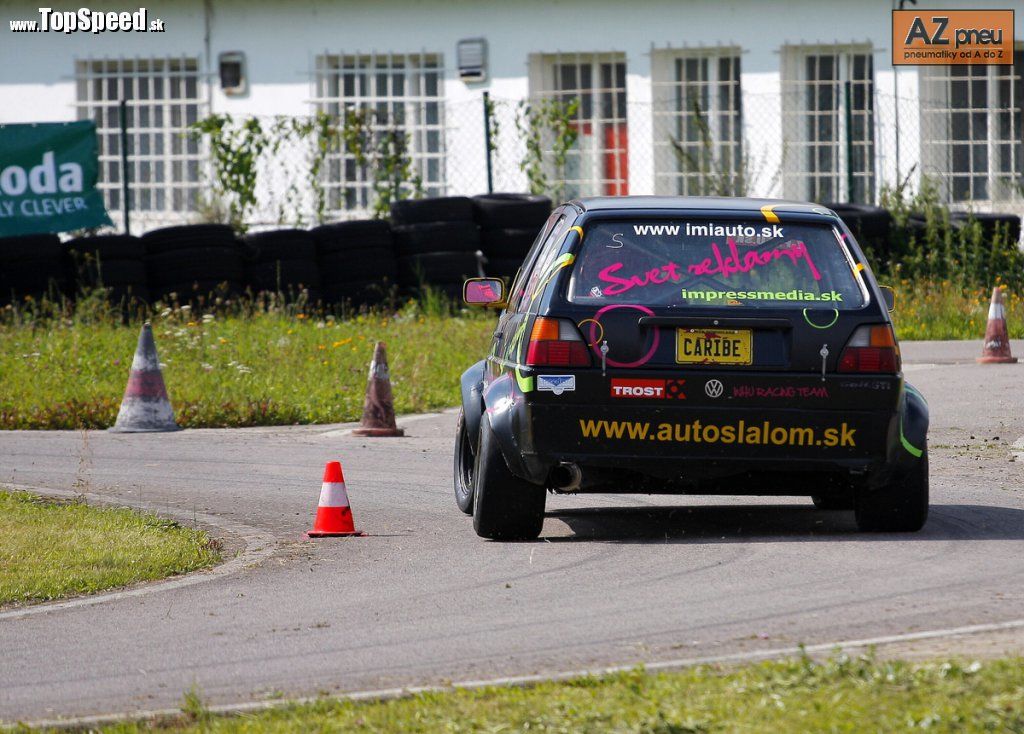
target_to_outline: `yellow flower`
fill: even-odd
[[[306,315],[301,313],[296,315],[296,318],[301,320],[306,318]]]
[[[219,338],[219,343],[223,344],[227,344],[228,342],[228,340],[226,338],[222,337]]]
[[[347,338],[337,341],[333,342],[332,346],[335,348],[346,345],[352,341],[352,338]]]
[[[326,349],[326,346],[323,344],[319,344],[317,347],[318,350],[322,350]]]
[[[292,329],[288,329],[286,332],[286,334],[290,335],[293,334],[293,330]]]

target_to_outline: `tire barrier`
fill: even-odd
[[[383,219],[341,222],[317,227],[310,231],[315,244],[317,264],[321,279],[323,300],[330,304],[372,305],[382,303],[392,296],[397,282],[397,270],[392,232],[389,223]]]
[[[140,238],[128,235],[102,235],[71,239],[64,243],[75,293],[77,295],[99,288],[105,288],[108,302],[114,304],[127,304],[133,300],[146,302],[150,300],[146,267],[145,246]]]
[[[291,300],[306,292],[309,303],[348,304],[357,307],[393,302],[396,297],[415,294],[425,283],[459,301],[463,276],[485,275],[513,279],[551,210],[551,201],[542,195],[501,193],[476,196],[398,201],[392,206],[392,220],[359,220],[320,225],[309,230],[283,229],[249,234],[240,241],[231,226],[220,224],[181,225],[154,230],[140,236],[104,235],[73,238],[62,244],[56,235],[45,234],[0,239],[0,304],[23,303],[28,299],[75,297],[103,286],[111,303],[153,302],[174,297],[180,303],[213,297],[232,297],[244,293],[275,292]],[[911,214],[905,231],[894,228],[891,212],[878,207],[838,202],[825,204],[841,216],[873,259],[884,262],[899,255],[909,236],[922,237],[927,225],[923,215]],[[1013,242],[1021,237],[1021,218],[1011,214],[950,212],[949,227],[960,229],[977,223],[985,242],[1005,233]]]
[[[175,299],[180,303],[190,302],[206,297],[230,298],[241,293],[245,274],[242,249],[232,228],[226,225],[206,224],[177,226],[152,231],[141,236],[146,248],[146,262],[150,293],[154,299]]]
[[[479,227],[474,219],[473,201],[466,197],[448,197],[437,199],[397,201],[392,206],[392,215],[399,284],[405,292],[414,293],[426,284],[455,300],[461,298],[462,283],[467,273],[471,277],[480,274],[479,256],[481,244]]]
[[[27,298],[36,300],[47,298],[58,301],[67,294],[68,274],[66,255],[56,234],[42,234],[0,239],[0,305],[23,303]]]
[[[548,197],[528,194],[498,193],[475,196],[472,200],[475,220],[481,229],[481,249],[486,260],[485,270],[487,275],[504,278],[510,281],[514,277],[530,248],[551,212],[552,204]]]

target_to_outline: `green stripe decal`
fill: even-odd
[[[900,421],[900,440],[903,447],[906,451],[916,458],[920,458],[923,453],[922,449],[913,446],[905,436],[903,430],[903,419],[901,414]]]
[[[535,378],[533,376],[525,377],[522,375],[518,366],[515,366],[514,371],[516,381],[520,389],[524,393],[532,392],[534,389]]]

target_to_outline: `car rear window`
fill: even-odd
[[[836,230],[826,225],[778,223],[750,220],[687,219],[683,220],[653,220],[601,221],[589,224],[575,262],[569,289],[569,301],[576,303],[626,303],[665,307],[755,305],[760,308],[824,307],[847,310],[864,306],[866,293],[854,270],[854,263]]]

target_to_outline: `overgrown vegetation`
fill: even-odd
[[[894,221],[891,229],[886,253],[868,253],[873,265],[881,276],[918,281],[941,281],[959,288],[991,287],[999,282],[1019,291],[1024,285],[1024,258],[1017,241],[1010,236],[1006,226],[996,226],[993,236],[987,236],[979,222],[975,220],[951,222],[949,209],[940,202],[938,189],[925,177],[918,192],[909,192],[906,180],[901,186],[883,191],[880,205],[892,213]]]
[[[209,566],[220,560],[219,545],[208,538],[205,532],[183,527],[171,521],[126,509],[94,507],[81,502],[52,501],[29,493],[0,490],[0,605],[49,600],[71,595],[89,594],[141,581],[161,578]]]
[[[547,194],[555,203],[565,200],[567,172],[566,168],[570,152],[577,142],[579,134],[575,123],[580,103],[579,97],[567,101],[551,98],[545,98],[530,102],[523,101],[519,103],[515,120],[516,130],[525,142],[526,151],[519,168],[527,175],[530,194]]]
[[[189,134],[205,141],[210,155],[210,186],[212,195],[200,205],[207,219],[227,223],[241,232],[245,231],[259,203],[260,186],[271,186],[265,175],[283,149],[301,151],[300,161],[291,160],[292,168],[275,170],[272,179],[285,179],[284,192],[276,192],[278,223],[304,226],[302,211],[312,208],[314,224],[323,224],[332,209],[342,208],[347,191],[335,194],[324,185],[328,173],[326,169],[331,155],[346,156],[355,164],[359,179],[368,182],[368,201],[359,202],[379,217],[386,217],[394,200],[422,197],[424,192],[421,177],[410,154],[409,137],[399,119],[391,118],[385,111],[367,107],[352,107],[335,116],[321,111],[312,117],[234,118],[226,114],[213,114],[191,125]]]
[[[357,314],[327,313],[273,298],[197,306],[167,307],[137,315],[151,318],[165,378],[179,424],[190,427],[208,427],[324,423],[360,419],[368,367],[376,340],[387,342],[397,412],[419,412],[457,404],[459,374],[485,352],[494,321],[488,313],[453,311],[451,304],[435,295],[401,305],[395,311]],[[36,428],[53,429],[104,428],[113,424],[124,389],[139,330],[137,318],[125,325],[121,310],[105,309],[98,299],[63,308],[39,303],[30,309],[0,311],[0,429]]]
[[[1024,659],[1012,658],[983,662],[944,661],[915,664],[839,654],[824,663],[804,658],[732,668],[698,667],[674,673],[649,674],[640,669],[615,675],[516,688],[511,687],[423,694],[390,701],[349,702],[330,699],[237,716],[215,716],[201,704],[194,689],[183,701],[183,716],[172,720],[118,724],[103,731],[121,733],[164,730],[218,732],[558,732],[673,734],[712,732],[902,732],[924,730],[939,732],[1024,732]]]

